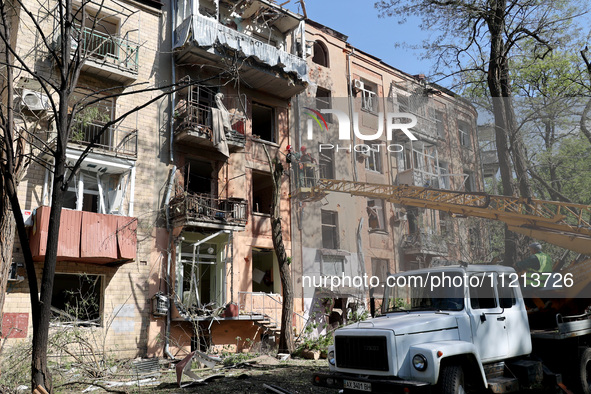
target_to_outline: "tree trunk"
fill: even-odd
[[[505,29],[506,0],[495,0],[490,4],[493,12],[487,21],[491,38],[491,43],[488,74],[487,80],[493,103],[493,108],[495,123],[495,133],[502,185],[504,195],[513,196],[515,192],[513,181],[513,170],[515,171],[521,196],[528,198],[532,196],[531,188],[528,176],[524,145],[518,134],[513,105],[506,44],[503,37]],[[504,258],[505,264],[512,264],[517,261],[518,237],[505,226],[505,254]],[[511,161],[511,152],[512,153],[514,167]]]
[[[506,5],[505,0],[497,0],[493,2],[495,13],[487,22],[491,36],[491,45],[487,83],[493,102],[493,108],[495,124],[495,135],[501,178],[502,191],[503,195],[514,196],[513,177],[513,172],[508,142],[508,133],[509,121],[507,112],[507,108],[504,103],[502,83],[504,78],[503,73],[507,71],[504,68],[503,54],[505,53],[505,44],[502,36],[504,29],[504,16]],[[516,238],[515,234],[509,231],[506,224],[504,230],[505,247],[504,264],[512,263],[517,259]]]
[[[282,287],[283,302],[282,304],[281,327],[279,342],[279,352],[287,353],[291,353],[295,350],[292,327],[293,303],[293,289],[291,277],[290,265],[283,242],[281,216],[280,207],[281,187],[284,167],[277,157],[273,162],[265,145],[264,147],[272,174],[273,184],[273,192],[271,208],[272,240],[280,271],[280,276]]]
[[[7,288],[7,283],[9,272],[12,262],[12,255],[15,233],[15,220],[11,210],[9,199],[3,196],[0,211],[0,337],[3,337],[11,333],[7,330],[5,333],[2,326],[3,310]]]
[[[47,233],[47,244],[42,276],[38,315],[38,328],[33,332],[32,351],[32,379],[33,387],[41,385],[51,393],[52,387],[52,381],[47,362],[47,351],[49,339],[49,329],[51,314],[51,305],[58,249],[59,235],[59,228],[63,203],[65,179],[66,150],[69,137],[69,132],[67,125],[69,95],[65,92],[61,92],[58,122],[58,137],[56,147],[52,196],[52,202]]]

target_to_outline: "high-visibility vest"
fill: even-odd
[[[531,277],[533,273],[548,273],[552,272],[552,258],[546,253],[541,252],[534,254],[538,260],[540,265],[538,270],[529,269],[527,273],[526,285],[531,287],[538,282],[541,286],[546,280],[546,278],[541,276],[536,276],[537,280]]]

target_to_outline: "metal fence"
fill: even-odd
[[[137,157],[137,130],[132,128],[116,125],[107,127],[103,132],[105,125],[100,123],[85,122],[79,121],[73,124],[71,141],[73,142],[85,145],[95,141],[95,148],[101,150],[111,152],[117,155],[123,155]]]

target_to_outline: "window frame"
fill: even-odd
[[[263,104],[257,101],[253,101],[251,107],[251,121],[252,123],[251,136],[257,136],[258,140],[274,144],[276,144],[278,139],[277,120],[277,112],[275,107]],[[271,139],[267,139],[263,136],[259,134],[255,134],[254,107],[259,107],[267,109],[271,111]]]
[[[460,146],[465,148],[472,149],[472,129],[469,123],[464,121],[458,120],[458,135]]]
[[[318,110],[325,109],[332,109],[332,91],[326,88],[318,86],[316,90],[316,94],[315,98],[316,102],[316,107]],[[332,123],[333,119],[331,114],[324,114],[323,117],[328,123]],[[326,95],[320,96],[318,95],[319,91]]]
[[[321,234],[322,248],[327,249],[338,250],[340,244],[338,226],[338,211],[326,210],[321,209]],[[330,245],[328,240],[325,238],[325,234],[330,230],[332,237],[332,242]],[[329,215],[334,223],[325,222],[325,215]]]
[[[385,205],[384,200],[380,199],[368,198],[367,201],[367,208],[366,208],[368,215],[368,227],[370,232],[387,232],[385,210]],[[371,227],[372,220],[371,216],[373,212],[378,220],[377,227]]]
[[[262,189],[266,191],[269,187],[273,188],[273,181],[272,174],[268,172],[260,171],[253,170],[251,174],[251,198],[252,200],[251,205],[252,213],[255,215],[266,216],[270,216],[272,212],[270,206],[269,207],[268,212],[261,212],[260,206],[256,210],[255,193],[255,177],[257,177],[257,180],[262,180],[263,177],[269,179],[271,183],[270,186],[264,186]],[[259,187],[257,190],[262,190]],[[262,204],[265,201],[261,201]]]
[[[438,110],[434,110],[434,114],[433,118],[435,122],[436,132],[438,137],[444,139],[445,137],[445,115],[443,111]]]
[[[366,157],[365,158],[365,170],[373,172],[383,174],[383,169],[381,153],[379,149],[373,148],[368,144],[369,149],[364,153]],[[371,167],[373,162],[373,168]]]
[[[374,114],[378,113],[378,98],[377,93],[378,89],[378,85],[374,83],[363,80],[364,87],[361,90],[361,110]]]
[[[328,48],[325,43],[319,40],[315,40],[313,46],[313,51],[312,62],[323,67],[329,68],[330,66],[330,58]],[[324,62],[322,62],[316,61],[317,49],[317,48],[321,49],[322,52],[324,56]]]
[[[104,311],[105,285],[105,275],[103,274],[75,273],[67,272],[56,272],[56,279],[59,275],[76,276],[80,281],[82,277],[93,277],[95,281],[100,281],[92,286],[98,286],[98,304],[97,309],[98,317],[94,319],[79,320],[78,316],[71,316],[76,318],[76,321],[68,323],[78,326],[83,326],[87,325],[92,326],[89,322],[97,321],[96,325],[99,327],[103,327],[104,323]],[[55,280],[53,288],[57,284],[62,284],[65,282]],[[53,296],[51,303],[53,308],[60,309],[53,305]],[[71,315],[67,310],[62,310],[67,314]],[[54,296],[57,296],[57,292],[53,291]],[[83,299],[81,295],[79,299]]]
[[[319,177],[326,179],[335,179],[335,173],[336,171],[334,159],[334,150],[329,150],[326,153],[321,151],[319,153],[318,167],[319,169]],[[331,174],[331,177],[327,176],[327,172]]]

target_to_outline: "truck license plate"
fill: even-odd
[[[354,381],[346,380],[344,380],[344,388],[346,389],[350,389],[368,392],[371,392],[371,383]]]

